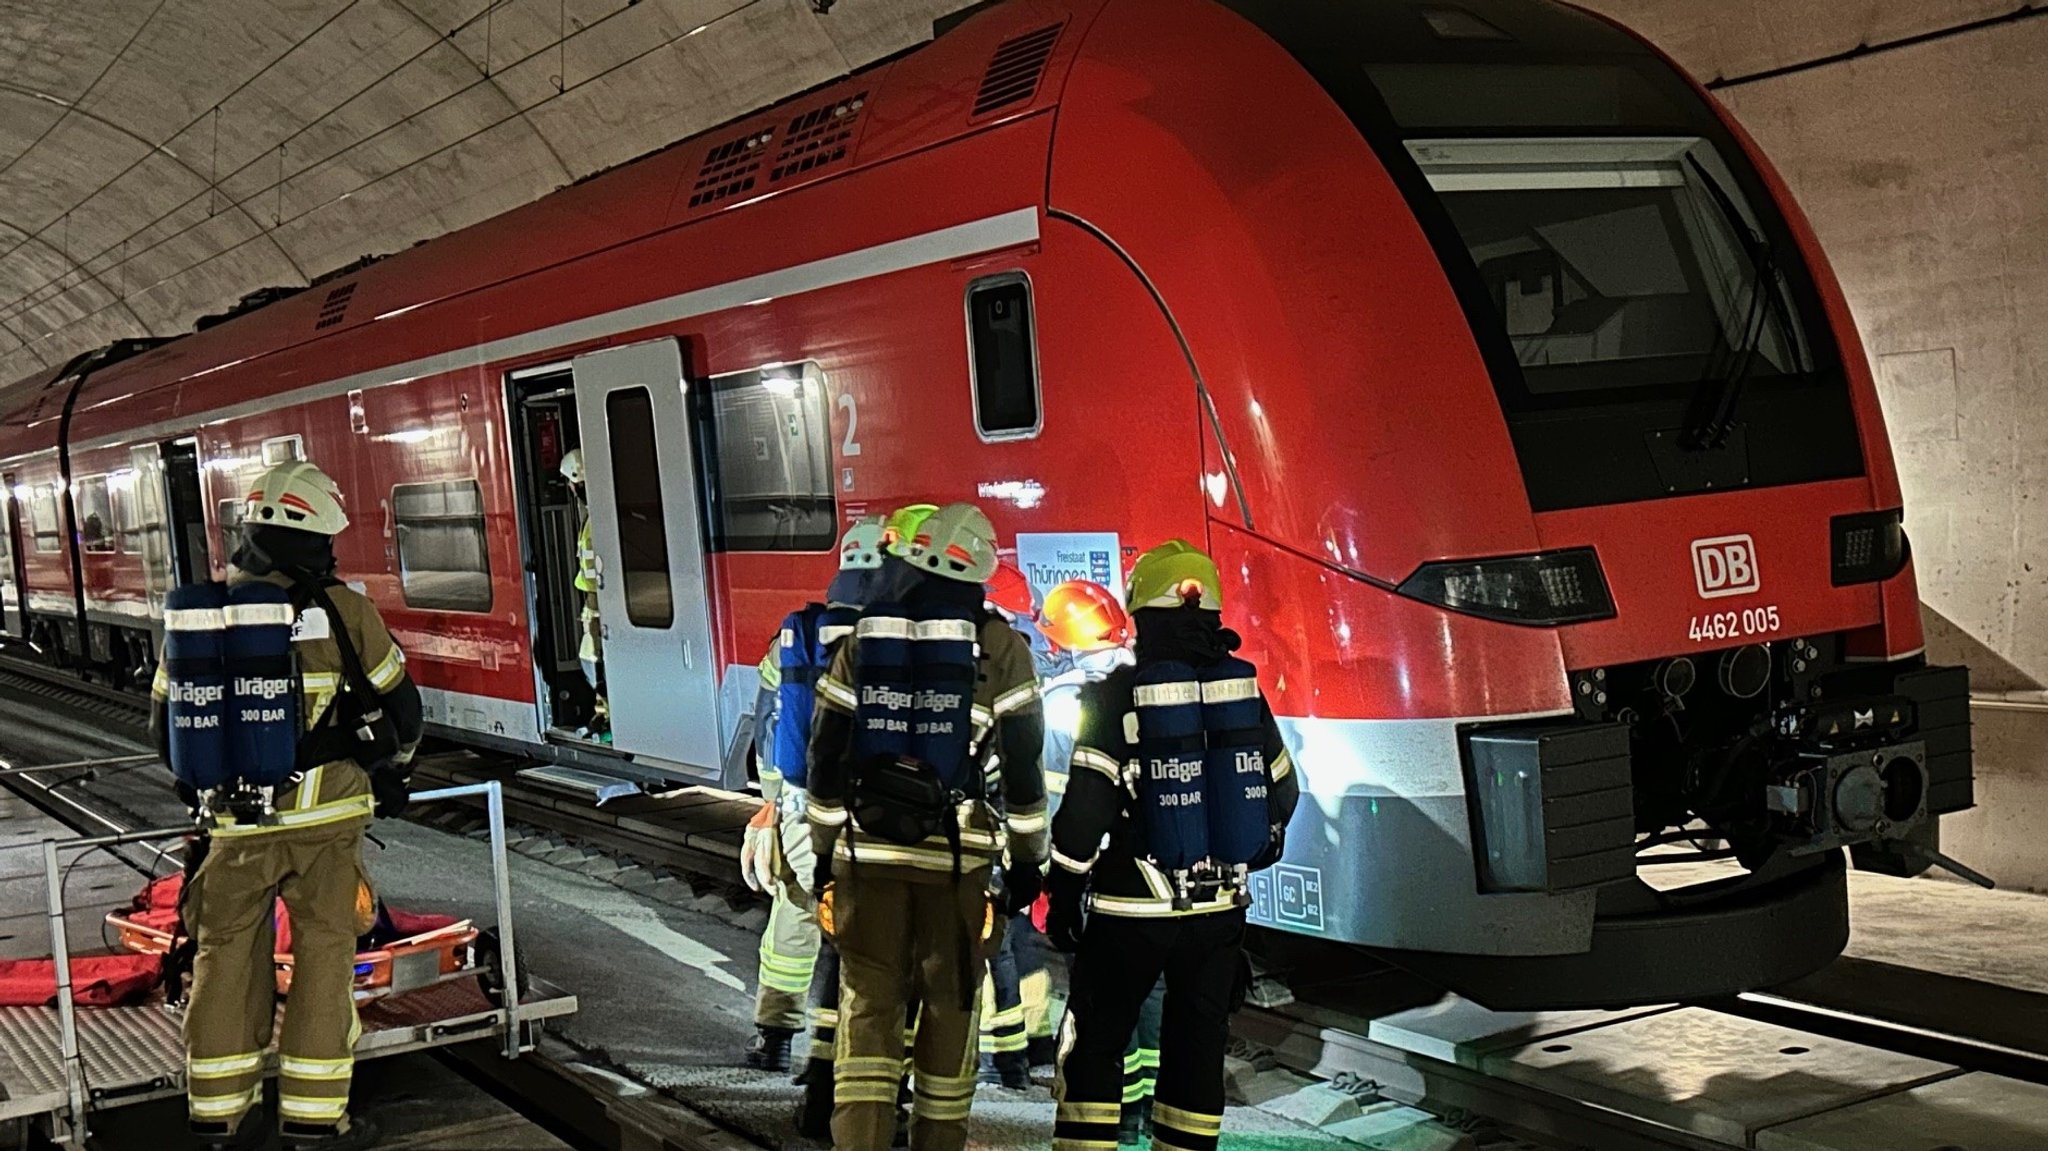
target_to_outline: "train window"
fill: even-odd
[[[29,515],[34,541],[34,550],[38,553],[56,553],[62,551],[62,534],[55,485],[43,484],[31,488]]]
[[[1775,268],[1762,291],[1743,237],[1755,229],[1750,215],[1735,201],[1711,148],[1696,138],[1611,140],[1419,140],[1408,143],[1461,235],[1533,395],[1692,385],[1728,359],[1747,360],[1758,379],[1811,371],[1798,311]]]
[[[88,553],[108,553],[116,550],[116,531],[107,476],[95,476],[81,479],[76,486],[74,510],[78,518],[78,531],[81,549]]]
[[[402,592],[407,606],[427,610],[482,612],[491,610],[493,599],[488,553],[488,536],[479,481],[469,479],[396,485],[392,492],[391,503],[396,533]]]
[[[646,387],[616,390],[606,397],[606,418],[620,556],[628,618],[637,627],[663,629],[673,625],[675,616],[665,516],[651,396]]]
[[[137,474],[132,468],[112,473],[108,478],[113,507],[118,549],[129,554],[143,554],[143,527],[140,504],[141,493],[136,488]]]
[[[240,499],[221,500],[217,506],[221,536],[222,550],[221,555],[227,558],[227,562],[232,563],[241,546],[243,533],[242,525],[245,511],[245,501]]]
[[[991,441],[1032,438],[1041,428],[1041,415],[1037,357],[1029,280],[1019,271],[974,281],[967,294],[970,365],[977,430],[983,439]]]
[[[831,435],[826,380],[815,364],[767,368],[717,377],[709,382],[702,439],[707,456],[709,521],[713,549],[729,551],[817,551],[831,548],[837,537],[830,453]]]

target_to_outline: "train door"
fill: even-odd
[[[193,438],[184,438],[161,444],[162,497],[165,502],[168,575],[170,586],[180,586],[210,578],[211,568],[209,536],[205,519],[205,498],[201,485],[197,441]]]
[[[9,634],[26,639],[27,631],[23,540],[19,528],[21,521],[20,510],[14,495],[16,479],[12,472],[0,477],[0,635]]]
[[[587,510],[560,470],[565,455],[579,447],[580,437],[572,370],[565,364],[521,370],[511,375],[515,475],[519,486],[528,599],[534,611],[533,649],[540,728],[555,740],[585,739],[595,718],[595,694],[580,665],[579,654],[584,634],[582,592],[576,588],[578,538]]]
[[[679,344],[667,339],[577,356],[572,365],[599,578],[598,589],[606,691],[614,748],[706,768],[720,765],[716,659],[712,641],[700,501]]]

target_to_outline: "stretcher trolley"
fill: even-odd
[[[0,1008],[0,1121],[44,1125],[52,1142],[82,1146],[93,1111],[177,1095],[185,1090],[180,1008],[166,1003],[160,990],[134,1005],[93,1007],[89,957],[74,963],[67,928],[63,879],[65,860],[94,849],[178,839],[191,833],[188,827],[41,841],[55,987],[50,1004]],[[440,920],[358,956],[356,995],[363,1031],[355,1052],[360,1061],[494,1036],[505,1059],[533,1049],[545,1020],[574,1012],[576,999],[537,978],[521,975],[516,952],[502,791],[495,781],[417,793],[421,802],[483,795],[486,802],[495,909],[493,929],[479,931],[469,920]],[[166,920],[146,914],[114,914],[107,918],[125,950],[144,955],[160,953],[174,941]],[[280,955],[280,987],[289,979],[288,957]]]

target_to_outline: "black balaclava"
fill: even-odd
[[[336,567],[332,536],[277,525],[261,524],[245,527],[242,544],[231,559],[232,564],[245,573],[260,576],[274,572],[305,579],[320,579],[332,576]]]
[[[843,569],[836,573],[825,593],[825,602],[830,606],[863,607],[875,601],[874,591],[881,575],[881,568],[864,569]]]
[[[1238,648],[1242,641],[1237,634],[1221,625],[1220,612],[1193,607],[1152,607],[1139,609],[1132,613],[1136,631],[1136,658],[1141,661],[1178,661],[1200,666],[1215,664]]]
[[[866,604],[906,602],[913,590],[925,581],[925,575],[900,556],[887,554],[870,587]]]
[[[904,602],[917,605],[957,607],[979,610],[984,608],[987,592],[984,584],[925,574],[911,589]]]

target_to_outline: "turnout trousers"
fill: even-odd
[[[839,865],[834,897],[835,940],[840,962],[840,998],[834,1062],[835,1102],[831,1130],[835,1151],[886,1151],[893,1141],[909,1005],[920,1003],[911,1054],[913,1085],[909,1139],[913,1151],[962,1151],[976,1083],[978,986],[987,952],[981,941],[990,869],[983,863],[960,874],[853,861]],[[963,971],[963,947],[970,966]]]
[[[234,1132],[261,1094],[264,1064],[275,1017],[274,904],[281,897],[291,920],[293,967],[278,1046],[280,1119],[287,1131],[316,1136],[345,1128],[355,1042],[361,1033],[352,995],[357,935],[357,891],[363,879],[359,854],[367,820],[353,819],[325,826],[216,836],[185,897],[184,918],[196,946],[191,993],[185,1019],[189,1113],[196,1132]]]
[[[811,881],[814,860],[802,800],[786,797],[779,813],[777,863],[778,884],[759,948],[758,988],[754,1017],[756,1027],[803,1031],[806,1019],[806,1007],[820,950],[821,934],[814,901],[805,886]]]
[[[1240,969],[1245,923],[1242,908],[1178,917],[1123,917],[1096,913],[1089,916],[1073,973],[1069,1005],[1060,1038],[1054,1151],[1111,1151],[1115,1148],[1126,1083],[1126,1058],[1145,1002],[1163,976],[1165,989],[1156,1048],[1160,1053],[1152,1114],[1152,1146],[1159,1151],[1215,1151],[1220,1133],[1225,1095],[1224,1064],[1230,1014]]]

